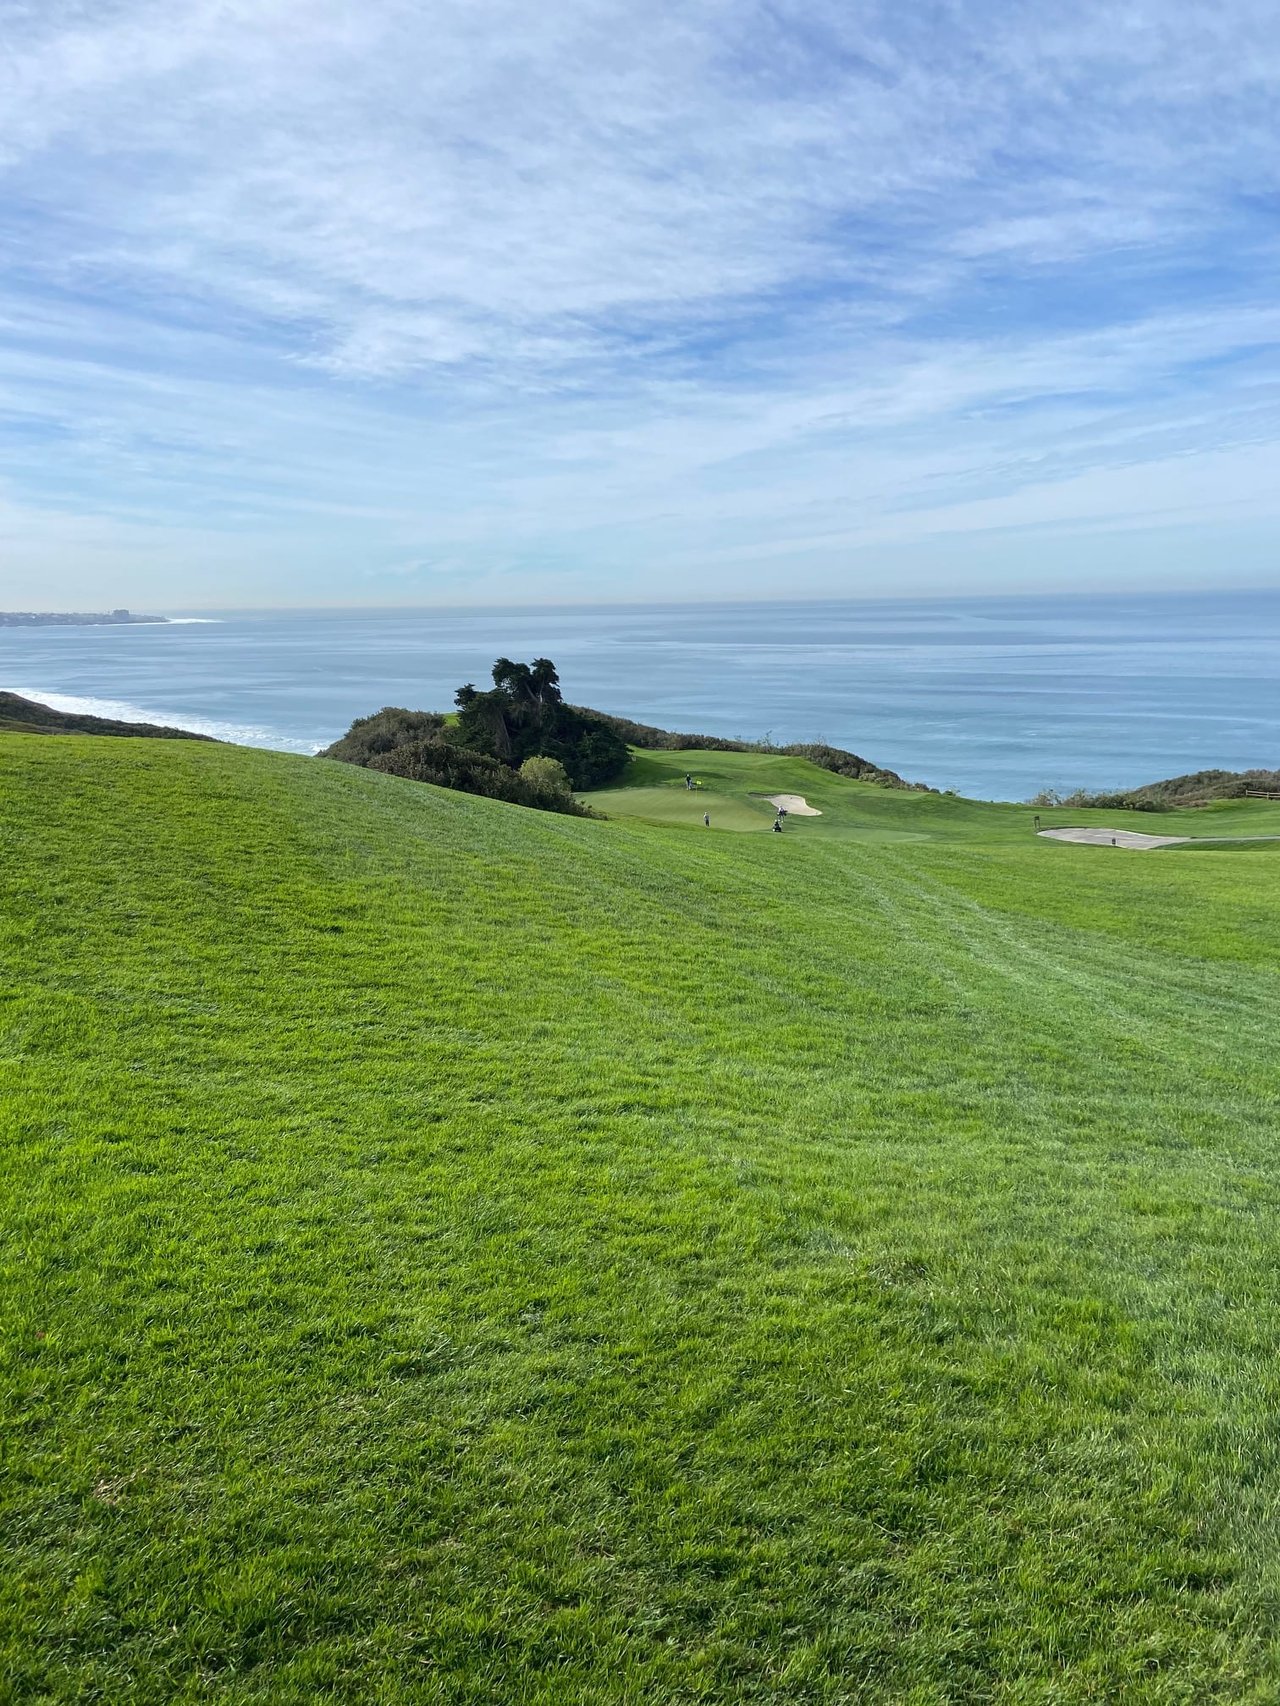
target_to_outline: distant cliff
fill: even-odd
[[[1036,796],[1030,804],[1061,805],[1108,809],[1128,809],[1153,812],[1207,804],[1220,800],[1263,796],[1280,798],[1280,770],[1258,769],[1239,772],[1211,769],[1166,779],[1126,790],[1099,791],[1077,790],[1069,794],[1048,790]]]
[[[0,691],[0,733],[49,734],[91,734],[171,739],[210,740],[214,737],[187,730],[143,723],[134,723],[76,713],[63,713],[10,692]]]
[[[133,613],[125,608],[102,613],[69,612],[0,612],[0,627],[21,627],[63,625],[113,625],[166,623],[169,618]]]

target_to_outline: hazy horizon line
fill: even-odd
[[[274,604],[210,604],[139,608],[105,605],[98,611],[85,606],[0,611],[0,615],[46,615],[107,614],[118,608],[137,616],[196,616],[200,615],[336,613],[362,611],[524,611],[562,609],[718,609],[774,605],[889,604],[1047,603],[1055,600],[1188,599],[1210,596],[1226,598],[1280,592],[1280,577],[1276,581],[1235,584],[1225,587],[1209,585],[1154,588],[1144,584],[1123,588],[1085,589],[1047,588],[975,592],[919,592],[798,595],[783,597],[612,599],[555,599],[501,602],[430,601],[374,603],[365,602]]]

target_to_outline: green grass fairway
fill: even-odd
[[[0,736],[0,1099],[4,1185],[0,1701],[590,1706],[911,1706],[1280,1701],[1280,863],[1267,848],[1174,859],[1037,841],[1028,810],[866,788],[772,755],[696,755],[721,811],[767,826],[752,791],[802,792],[825,814],[755,837],[649,824],[683,755],[651,755],[606,800],[611,822],[538,814],[328,762],[199,743]],[[1200,834],[1267,833],[1278,809],[1263,802],[1160,818]]]
[[[704,752],[636,752],[621,785],[582,796],[596,810],[612,818],[631,818],[656,825],[693,828],[705,834],[704,813],[711,815],[711,829],[771,833],[776,811],[766,796],[773,794],[800,794],[822,814],[818,817],[787,816],[785,831],[824,836],[834,833],[881,839],[914,839],[921,831],[884,815],[881,805],[887,791],[872,785],[854,783],[821,770],[807,761],[771,754]],[[691,792],[683,781],[687,772],[693,775],[698,786]]]
[[[1165,851],[1190,852],[1255,852],[1280,851],[1280,831],[1271,838],[1266,839],[1246,836],[1235,838],[1221,838],[1201,837],[1194,841],[1177,844]]]
[[[1235,837],[1280,835],[1280,803],[1238,800],[1219,802],[1210,807],[1155,814],[1070,807],[1034,807],[971,801],[948,795],[909,792],[850,780],[784,754],[687,751],[636,751],[620,785],[581,796],[595,809],[613,819],[628,818],[655,825],[692,828],[704,834],[703,813],[710,814],[712,830],[771,832],[775,813],[766,796],[797,793],[823,815],[815,818],[787,817],[785,834],[880,841],[937,840],[1013,841],[1032,837],[1037,816],[1043,828],[1103,824],[1153,833],[1208,838],[1220,844]],[[699,783],[694,793],[684,786],[686,771]]]

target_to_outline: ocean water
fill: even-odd
[[[1280,767],[1280,590],[1218,594],[469,610],[249,612],[154,626],[0,629],[0,686],[63,707],[187,726],[249,744],[310,753],[340,735],[354,718],[388,704],[445,709],[461,682],[485,684],[495,656],[553,658],[568,699],[669,728],[780,742],[826,740],[921,781],[979,798],[1024,799],[1043,787],[1120,787],[1206,767]]]

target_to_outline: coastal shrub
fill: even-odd
[[[535,789],[552,794],[568,795],[572,792],[567,774],[563,766],[558,760],[544,756],[538,755],[526,759],[520,767],[519,775],[522,781]]]
[[[455,716],[391,706],[353,722],[347,733],[319,755],[547,810],[586,812],[573,803],[573,791],[599,787],[614,779],[630,759],[626,741],[602,719],[563,704],[556,666],[545,657],[526,664],[500,657],[492,667],[493,688],[482,692],[470,683],[457,690]],[[529,760],[541,761],[525,773]]]
[[[1029,803],[1033,805],[1058,805],[1081,808],[1134,810],[1148,812],[1160,812],[1207,804],[1213,801],[1244,797],[1251,792],[1280,793],[1280,771],[1261,769],[1235,772],[1219,769],[1207,769],[1125,790],[1093,791],[1078,789],[1066,794],[1050,789],[1041,791]]]
[[[320,756],[361,764],[369,764],[372,758],[401,746],[444,736],[445,719],[441,713],[409,710],[399,707],[385,707],[374,714],[354,720],[346,734],[323,751]]]
[[[588,809],[575,801],[560,766],[554,766],[557,774],[519,773],[486,754],[474,752],[437,736],[403,743],[369,758],[364,766],[384,773],[532,808],[578,815],[591,815]]]
[[[819,768],[854,779],[916,791],[931,791],[923,784],[907,782],[896,773],[876,765],[849,751],[835,747],[823,742],[813,743],[793,743],[775,749],[782,755],[806,759]]]
[[[751,750],[750,743],[730,738],[701,734],[669,731],[622,716],[582,707],[570,707],[579,714],[602,723],[620,736],[628,745],[647,750],[697,750],[737,752]]]

